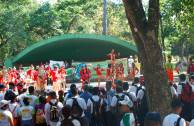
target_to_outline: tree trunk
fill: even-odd
[[[162,50],[165,51],[164,37],[163,32],[162,18],[161,14],[160,17],[160,23],[161,33],[162,47],[163,47]],[[163,57],[165,62],[166,62],[166,57],[165,53],[163,53]]]
[[[149,3],[149,11],[148,20],[146,20],[145,12],[144,12],[141,0],[123,0],[124,5],[126,12],[127,18],[133,35],[137,48],[139,57],[141,61],[141,63],[146,84],[146,92],[148,103],[149,111],[155,111],[160,113],[163,119],[167,114],[171,113],[170,112],[170,108],[171,98],[170,88],[168,84],[168,80],[166,71],[165,69],[164,60],[162,56],[162,51],[160,47],[160,45],[158,41],[159,16],[159,0],[150,0]]]

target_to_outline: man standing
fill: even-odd
[[[66,83],[66,79],[67,73],[65,69],[64,70],[65,66],[63,64],[61,68],[58,72],[60,76],[60,90],[62,90],[62,84],[63,86],[63,90],[65,90]]]

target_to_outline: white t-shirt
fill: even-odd
[[[142,100],[142,99],[144,95],[144,91],[142,89],[138,91],[137,98],[138,99]]]
[[[3,96],[3,95],[0,91],[0,101],[4,99]]]
[[[135,119],[133,113],[127,113],[122,117],[126,117],[127,115],[129,122],[130,126],[135,126]],[[124,126],[123,119],[122,119],[120,123],[120,126]]]
[[[38,98],[34,95],[28,95],[27,97],[29,98],[30,102],[30,104],[28,104],[34,108],[35,108],[35,100]]]
[[[87,107],[90,107],[91,109],[91,113],[93,113],[93,102],[89,99],[88,98]],[[95,102],[98,102],[100,97],[96,95],[95,95],[93,96],[92,97]],[[103,99],[101,97],[101,103],[100,101],[101,105],[101,107],[103,103]]]
[[[133,67],[132,66],[132,63],[135,61],[131,58],[129,58],[128,61],[129,68]]]
[[[18,114],[22,116],[22,120],[31,120],[32,118],[32,114],[35,114],[34,110],[32,106],[23,106],[25,107],[21,107],[19,112],[20,113]]]
[[[170,88],[171,90],[172,97],[175,95],[177,95],[177,93],[174,87],[171,86]]]
[[[69,94],[68,92],[65,96],[65,101],[67,101],[68,99],[72,99],[67,97],[70,95]],[[77,95],[78,98],[81,98],[79,97],[81,96]]]
[[[9,119],[12,118],[12,115],[10,111],[6,110],[0,110],[0,126],[10,126],[10,124]]]
[[[132,98],[132,102],[135,102],[137,99],[135,93],[131,92],[128,92],[128,90],[124,90],[123,93],[129,93]]]
[[[192,121],[191,119],[190,126],[194,126],[194,118]]]
[[[171,113],[173,114],[168,115],[164,118],[163,125],[164,126],[175,126],[179,117],[181,117],[179,115],[175,114]],[[184,119],[182,117],[179,124],[179,126],[186,126],[186,123]]]
[[[12,113],[14,109],[15,108],[14,114],[16,118],[17,116],[18,118],[19,114],[20,106],[16,103],[12,104],[9,104],[9,108]],[[17,105],[16,109],[15,107]]]
[[[78,104],[79,104],[83,111],[82,113],[82,117],[85,116],[84,111],[85,110],[87,110],[87,108],[85,100],[82,98],[80,98],[76,97],[77,99]],[[72,108],[73,99],[69,99],[66,101],[66,105],[70,105]],[[74,97],[74,98],[75,98],[75,97]]]
[[[54,122],[50,121],[50,109],[51,105],[48,103],[46,103],[45,108],[45,116],[47,125],[54,126],[58,125],[57,124],[57,122]],[[59,110],[59,121],[63,120],[62,119],[62,112],[63,104],[60,102],[58,102],[57,106]],[[51,101],[54,105],[57,101],[56,99],[51,99]]]
[[[140,84],[133,84],[135,85],[133,86],[129,89],[129,92],[132,92],[136,94],[137,88],[138,87],[140,87]],[[137,87],[134,86],[136,85]]]
[[[23,99],[27,96],[25,92],[24,94],[19,95],[18,98],[19,101],[22,106],[25,106],[23,102]]]
[[[81,126],[79,121],[75,119],[73,120],[72,121],[73,125],[76,126]],[[61,121],[59,121],[56,126],[61,126]]]
[[[177,92],[178,96],[180,94],[182,94],[182,85],[178,85],[177,88]],[[186,81],[182,82],[179,83],[183,84],[186,84]]]
[[[115,95],[112,99],[111,106],[114,107],[116,106],[117,102],[117,97]],[[122,93],[119,93],[118,96],[120,97],[125,94]],[[125,95],[124,98],[125,99],[129,100],[129,97]]]

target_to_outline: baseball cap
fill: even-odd
[[[186,75],[184,74],[180,74],[179,77],[181,80],[185,81],[186,79]]]
[[[0,107],[2,107],[10,103],[8,102],[10,101],[5,100],[1,100],[0,103]]]
[[[115,83],[117,84],[121,86],[122,86],[122,82],[123,81],[119,80]]]
[[[154,111],[152,112],[148,112],[146,115],[145,120],[150,120],[161,123],[161,117],[159,113]]]
[[[183,102],[182,104],[181,100],[177,99],[173,99],[171,103],[171,106],[172,108],[179,107],[183,106]]]
[[[133,103],[130,99],[126,100],[128,99],[124,99],[123,101],[119,101],[119,103],[123,105],[128,105],[131,109],[133,107]]]
[[[52,89],[47,89],[43,92],[49,93],[52,92]]]
[[[0,88],[7,88],[2,84],[0,84]]]
[[[108,92],[114,95],[115,94],[115,90],[114,89],[110,89]]]

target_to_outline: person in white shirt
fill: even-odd
[[[26,96],[23,100],[23,101],[25,105],[26,106],[21,107],[19,111],[20,120],[21,124],[21,126],[31,126],[35,125],[35,112],[33,107],[31,106],[29,106],[29,98],[27,97]]]
[[[27,88],[23,88],[21,91],[21,93],[18,97],[17,95],[17,99],[18,99],[20,104],[22,105],[20,106],[25,106],[23,102],[23,99],[27,96],[26,92],[27,94]]]
[[[127,95],[132,101],[134,104],[135,106],[136,104],[136,100],[137,100],[136,96],[134,92],[129,92],[129,86],[128,82],[123,82],[123,86],[122,84],[123,88],[123,94]]]
[[[11,92],[12,92],[16,94],[15,91],[15,87],[16,85],[12,82],[10,82],[9,85],[9,89],[5,91],[3,97],[4,95],[4,100],[8,100],[8,97],[7,97],[10,91]]]
[[[1,100],[0,103],[0,126],[14,126],[13,119],[11,112],[7,110],[9,105],[9,101],[3,100]]]
[[[125,99],[122,101],[120,101],[120,104],[122,104],[122,111],[125,112],[125,116],[124,114],[123,118],[120,123],[120,126],[129,126],[127,125],[131,126],[135,126],[135,118],[131,110],[133,107],[133,102],[129,99]]]
[[[184,120],[184,118],[182,118],[178,115],[181,113],[183,104],[179,99],[173,99],[171,103],[171,106],[173,113],[168,115],[164,118],[163,125],[164,126],[173,126],[177,125],[177,122],[179,126],[189,126],[189,123]]]
[[[14,117],[12,118],[16,118],[14,119],[18,121],[19,122],[14,122],[14,124],[15,126],[20,124],[19,121],[19,115],[20,105],[18,105],[16,101],[17,95],[16,97],[15,93],[11,93],[13,92],[9,93],[8,100],[10,100],[9,108],[8,109],[12,114]]]
[[[71,105],[69,106],[73,107],[73,103],[75,99],[80,107],[81,107],[82,111],[81,117],[78,119],[80,122],[81,126],[88,126],[88,122],[86,116],[85,118],[84,110],[86,113],[87,108],[85,100],[83,98],[79,98],[78,95],[77,97],[78,91],[76,87],[73,87],[71,90],[72,98],[67,100],[66,103],[66,105]],[[74,116],[74,113],[73,114]]]
[[[172,82],[169,82],[170,87],[171,91],[172,98],[176,99],[177,97],[178,99],[177,93],[174,87],[173,86]]]
[[[128,68],[131,69],[132,65],[133,61],[134,63],[133,56],[129,56],[131,57],[128,59]]]
[[[0,84],[0,97],[0,101],[4,99],[3,97],[3,93],[2,95],[1,91],[3,91],[5,87],[6,88],[3,84]]]
[[[123,91],[122,87],[121,86],[117,86],[116,89],[116,91],[117,95],[112,98],[111,106],[112,112],[113,110],[115,115],[114,116],[115,126],[120,126],[120,122],[122,118],[123,114],[122,115],[117,111],[117,107],[119,103],[119,100],[124,100],[125,99],[129,100],[129,97],[122,93]]]
[[[33,86],[30,86],[28,89],[29,95],[26,97],[28,97],[30,102],[30,107],[31,105],[34,109],[35,107],[35,102],[38,97],[35,96],[34,93],[35,90]]]
[[[94,87],[93,90],[93,95],[89,100],[88,98],[87,106],[88,110],[91,110],[92,118],[91,123],[92,126],[97,126],[95,125],[100,126],[102,125],[102,118],[98,120],[98,122],[95,121],[95,117],[93,117],[95,115],[92,114],[95,108],[94,109],[94,104],[98,102],[100,102],[100,107],[101,107],[103,103],[103,99],[99,97],[100,91],[99,92],[99,87]]]
[[[190,126],[194,126],[194,119],[190,122]]]
[[[134,85],[130,87],[132,88],[129,89],[129,92],[132,92],[136,94],[136,97],[141,85],[139,83],[139,79],[140,78],[136,77],[134,79]]]
[[[52,91],[54,92],[50,92],[50,96],[51,100],[49,103],[46,103],[45,108],[45,116],[47,125],[52,126],[56,126],[58,122],[58,121],[62,121],[63,117],[62,116],[62,112],[63,104],[62,103],[57,101],[56,98],[56,92]],[[59,117],[57,122],[56,120],[55,122],[50,120],[51,115],[50,117],[51,111],[51,105],[54,105],[57,104],[56,106],[57,106],[59,116],[58,114]]]
[[[182,107],[182,111],[180,115],[181,117],[185,119],[185,120],[190,122],[192,118],[192,110],[191,103],[193,98],[194,92],[192,92],[192,86],[187,82],[186,81],[186,75],[184,74],[180,74],[179,76],[180,82],[177,88],[178,99],[179,99],[183,102],[184,106]]]
[[[63,120],[58,122],[56,126],[62,126],[60,125],[66,126],[64,125],[70,126],[68,125],[77,126],[81,126],[79,121],[75,119],[72,119],[71,114],[72,114],[71,107],[72,106],[66,105],[62,108],[62,112],[64,119]]]

